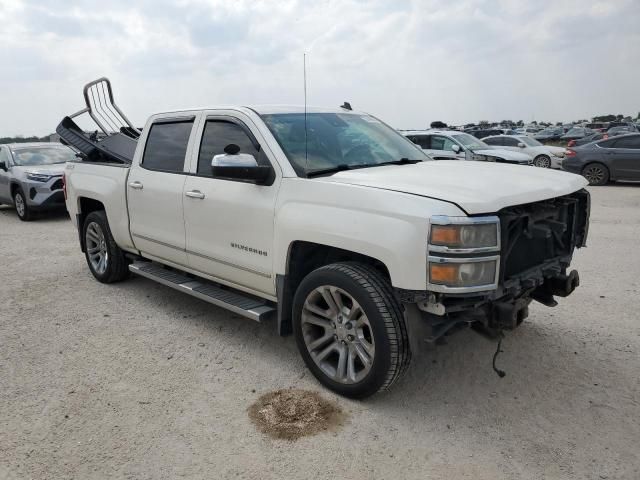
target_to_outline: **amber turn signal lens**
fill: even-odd
[[[437,245],[458,245],[460,242],[460,228],[457,226],[433,226],[431,234],[431,243]]]
[[[430,278],[432,283],[445,284],[456,284],[458,280],[458,264],[444,264],[440,265],[436,264],[430,264]]]

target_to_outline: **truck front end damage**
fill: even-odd
[[[463,326],[472,325],[492,334],[517,327],[528,315],[528,305],[534,300],[551,307],[557,305],[554,296],[567,297],[579,284],[579,276],[576,270],[568,271],[575,248],[585,247],[588,231],[590,200],[589,193],[584,189],[568,195],[547,200],[505,208],[493,215],[462,217],[435,217],[431,219],[428,247],[427,291],[397,291],[398,296],[405,305],[410,327],[418,337],[433,343],[446,334]]]

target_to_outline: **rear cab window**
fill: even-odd
[[[190,137],[194,122],[194,118],[168,120],[159,120],[151,125],[147,139],[141,165],[141,167],[150,170],[169,173],[183,173],[185,169],[185,159]]]

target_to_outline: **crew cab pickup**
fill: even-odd
[[[579,283],[578,273],[568,270],[575,249],[586,245],[590,199],[581,175],[486,162],[432,161],[420,148],[375,117],[343,108],[265,107],[230,106],[153,114],[140,131],[116,107],[107,79],[101,79],[85,87],[86,109],[63,119],[56,131],[85,158],[65,165],[66,205],[76,226],[89,269],[100,283],[122,281],[132,272],[257,321],[273,319],[281,335],[293,333],[304,361],[321,384],[343,395],[360,399],[392,385],[408,366],[412,353],[461,327],[473,325],[496,334],[521,324],[532,300],[554,307],[554,296],[568,296]],[[82,132],[73,119],[87,112],[103,131],[103,139]],[[98,86],[105,95],[99,103],[91,94]]]

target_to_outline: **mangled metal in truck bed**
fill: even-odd
[[[133,125],[115,103],[110,81],[103,77],[87,84],[83,90],[86,107],[79,111],[63,118],[56,130],[62,141],[78,151],[85,160],[99,162],[114,162],[131,164],[140,134],[140,130]],[[98,135],[98,131],[88,134],[81,129],[73,119],[87,113],[100,129],[104,135]]]

